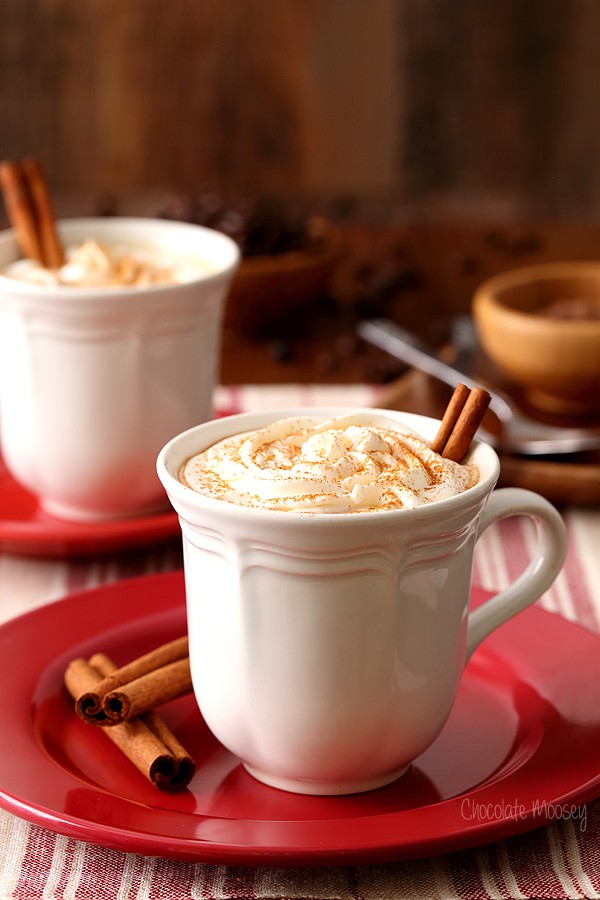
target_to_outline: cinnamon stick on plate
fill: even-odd
[[[102,701],[102,709],[108,718],[101,724],[108,725],[114,722],[121,722],[137,716],[161,704],[190,692],[192,688],[189,657],[186,657],[167,664],[130,681],[120,687],[105,694]]]
[[[184,636],[159,647],[118,669],[114,670],[90,689],[83,690],[76,700],[76,713],[86,722],[101,725],[112,725],[145,712],[158,705],[192,690],[188,653],[188,637]]]
[[[185,788],[193,776],[195,769],[193,760],[165,723],[152,711],[142,716],[119,724],[103,732],[121,751],[157,788],[173,792]],[[71,661],[64,675],[65,685],[72,698],[77,698],[80,694],[93,690],[97,683],[117,668],[105,654],[96,654],[88,660],[80,658]]]
[[[460,382],[456,387],[443,417],[438,432],[431,445],[433,449],[445,458],[458,462],[463,460],[482,421],[491,399],[490,394],[483,389],[477,387],[470,389]]]

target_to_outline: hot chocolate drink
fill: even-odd
[[[3,275],[18,280],[47,287],[62,286],[97,288],[145,288],[162,285],[189,282],[211,273],[210,266],[195,259],[179,258],[173,254],[158,253],[136,246],[101,243],[89,237],[82,243],[66,248],[64,264],[56,267],[46,266],[34,259],[24,258],[11,263],[2,270]]]
[[[188,460],[181,469],[180,480],[194,490],[214,498],[249,507],[304,512],[350,513],[410,508],[454,496],[477,483],[478,473],[474,466],[460,464],[442,457],[414,432],[390,418],[375,414],[360,412],[329,419],[310,417],[287,418],[272,423],[261,429],[227,438]]]

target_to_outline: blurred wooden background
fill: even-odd
[[[0,0],[0,157],[19,157],[33,152],[42,158],[56,190],[86,202],[109,191],[118,195],[202,190],[211,185],[231,196],[273,194],[360,202],[396,218],[437,217],[507,220],[535,218],[594,221],[600,216],[600,2],[596,0],[167,0]]]

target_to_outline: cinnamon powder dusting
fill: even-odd
[[[428,443],[393,420],[362,412],[327,420],[303,417],[280,420],[259,430],[227,438],[186,461],[180,473],[180,480],[189,487],[212,498],[255,508],[313,513],[366,512],[412,508],[457,494],[471,487],[478,478],[476,469],[443,458],[432,450]]]

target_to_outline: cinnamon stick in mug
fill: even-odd
[[[490,393],[481,388],[476,387],[469,390],[464,384],[458,384],[450,401],[437,434],[431,446],[443,457],[458,462],[462,461],[482,421],[491,399]]]
[[[41,257],[44,265],[51,268],[58,268],[63,265],[65,258],[63,247],[57,231],[52,198],[44,171],[39,161],[33,158],[26,158],[21,165],[23,176],[28,188],[37,223],[38,235],[41,247]]]
[[[195,764],[187,752],[161,719],[152,712],[143,716],[117,725],[103,732],[139,770],[147,778],[158,788],[167,791],[181,790],[190,782],[195,770]],[[92,690],[101,679],[116,667],[105,654],[97,654],[88,661],[82,658],[72,660],[67,668],[64,678],[66,688],[74,699],[84,692]]]
[[[444,413],[439,430],[431,445],[431,449],[443,456],[442,452],[452,432],[469,396],[471,390],[465,385],[459,382],[456,387]]]
[[[103,701],[106,695],[143,676],[173,662],[188,657],[188,640],[187,635],[160,646],[114,671],[90,689],[83,692],[76,700],[76,712],[84,721],[96,724],[110,724],[114,719],[114,715],[109,723],[107,714],[103,707]]]
[[[14,229],[18,243],[24,256],[38,261],[43,264],[43,256],[37,219],[27,184],[24,178],[21,166],[17,163],[10,161],[5,161],[0,164],[0,184],[7,216],[11,225]]]

